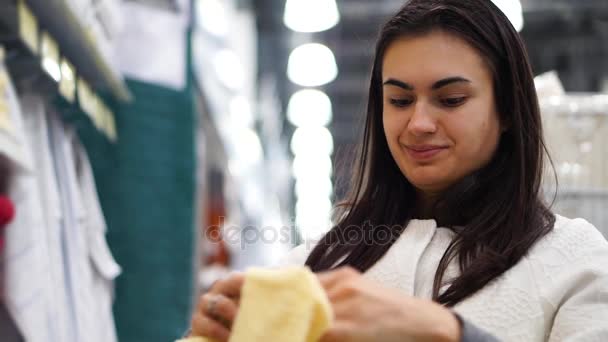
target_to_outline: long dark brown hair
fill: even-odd
[[[382,62],[388,46],[399,37],[425,34],[435,30],[440,30],[460,37],[476,48],[486,62],[493,76],[495,101],[501,122],[506,131],[502,133],[495,155],[487,165],[464,178],[445,192],[434,206],[433,217],[440,226],[451,228],[457,233],[441,259],[434,278],[433,299],[447,306],[452,306],[465,299],[508,270],[524,256],[534,243],[553,229],[555,217],[542,200],[540,193],[544,154],[546,150],[543,140],[540,112],[527,53],[520,37],[507,18],[490,0],[411,0],[383,26],[376,47],[371,79],[365,125],[349,194],[343,204],[337,208],[337,224],[318,242],[305,263],[316,272],[349,265],[363,272],[373,266],[388,250],[416,214],[416,190],[400,171],[389,150],[382,124],[383,105]],[[456,257],[462,273],[456,279],[443,280],[449,262]],[[365,243],[362,235],[376,238],[375,242]],[[449,283],[447,290],[440,294],[440,287]],[[388,233],[389,240],[379,243]]]

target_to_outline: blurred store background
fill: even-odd
[[[12,200],[17,214],[1,233],[0,341],[89,341],[162,342],[176,339],[187,329],[195,298],[226,272],[275,263],[292,247],[331,228],[331,209],[345,193],[352,160],[361,130],[375,38],[381,24],[403,4],[401,0],[0,0],[0,192]],[[559,182],[554,211],[570,217],[584,217],[608,235],[608,0],[493,0],[509,16],[525,40],[533,64],[548,141]],[[554,200],[555,181],[549,176],[545,185],[548,200]]]

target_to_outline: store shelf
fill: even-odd
[[[525,13],[551,12],[562,11],[565,13],[570,13],[578,11],[582,11],[591,10],[595,11],[602,10],[608,10],[608,3],[604,0],[536,0],[532,1],[522,1],[522,6]]]
[[[157,8],[164,10],[167,10],[175,12],[179,12],[180,8],[180,5],[179,5],[177,0],[130,0],[128,1],[140,3]]]
[[[608,189],[587,188],[567,187],[563,187],[558,190],[558,198],[582,197],[581,196],[587,197],[608,198]]]
[[[130,101],[132,96],[119,72],[113,68],[104,57],[94,41],[92,35],[87,33],[80,18],[75,15],[64,0],[26,0],[25,2],[36,18],[41,29],[49,33],[52,38],[57,42],[62,56],[66,57],[75,67],[78,75],[82,77],[98,92],[111,94],[114,98],[125,102]],[[9,0],[0,5],[0,25],[2,25],[2,41],[10,47],[19,44],[19,27],[17,6],[18,0]],[[21,56],[35,56],[28,51]],[[21,42],[21,48],[27,46]]]

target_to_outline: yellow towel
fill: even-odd
[[[316,342],[329,327],[333,320],[333,313],[331,307],[324,291],[315,275],[307,267],[291,267],[279,269],[266,269],[254,268],[247,271],[241,295],[241,300],[238,314],[233,325],[229,342],[255,342],[259,341],[270,342]],[[176,342],[213,342],[207,338],[195,337],[181,340]]]

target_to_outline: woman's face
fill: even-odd
[[[438,194],[464,177],[486,165],[491,159],[497,147],[501,129],[494,98],[492,74],[479,53],[465,41],[454,35],[439,30],[421,36],[405,37],[395,41],[387,49],[383,62],[382,74],[383,90],[383,125],[390,152],[405,177],[419,190],[426,194]]]

